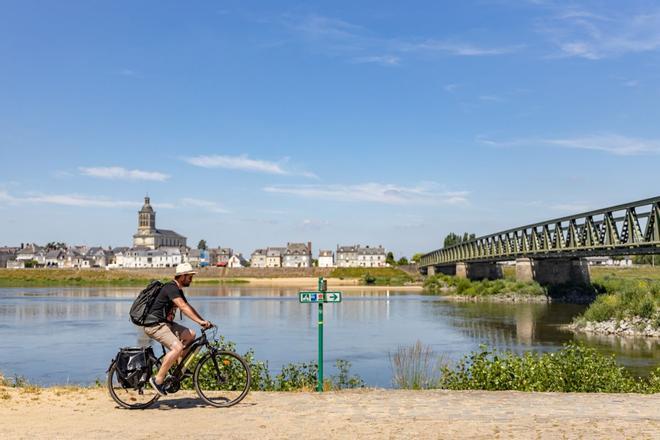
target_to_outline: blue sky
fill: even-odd
[[[201,239],[249,254],[254,248],[294,241],[312,241],[316,250],[349,243],[382,244],[399,255],[436,249],[449,231],[483,234],[531,222],[658,195],[660,148],[660,4],[652,1],[568,2],[538,1],[384,2],[249,2],[87,1],[45,2],[0,1],[0,243],[63,241],[74,244],[129,245],[137,224],[137,212],[147,192],[157,210],[157,225],[186,235],[193,246]]]

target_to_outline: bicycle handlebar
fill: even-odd
[[[213,323],[210,327],[206,328],[201,328],[201,332],[204,333],[208,330],[215,329],[213,328],[218,328],[218,326],[214,324]]]

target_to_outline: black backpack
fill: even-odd
[[[159,323],[159,319],[149,315],[153,304],[161,289],[164,284],[158,280],[152,280],[144,290],[142,290],[133,303],[130,310],[130,319],[135,325],[142,326],[151,326]]]

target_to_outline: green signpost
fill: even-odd
[[[338,291],[334,292],[327,292],[327,281],[323,277],[319,277],[318,282],[318,291],[299,291],[299,303],[318,303],[318,375],[317,392],[323,392],[323,303],[339,303],[342,299],[342,292]]]

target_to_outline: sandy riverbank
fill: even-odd
[[[6,388],[0,392],[0,412],[0,439],[79,438],[120,438],[147,439],[165,436],[169,438],[282,439],[383,439],[451,439],[478,438],[485,439],[508,438],[539,439],[660,439],[660,395],[492,392],[362,390],[324,393],[275,393],[253,392],[240,404],[230,409],[217,409],[204,406],[193,394],[179,394],[162,400],[154,408],[142,411],[118,410],[103,389],[72,390],[53,388],[38,391]]]

